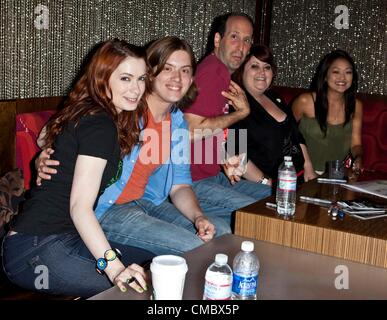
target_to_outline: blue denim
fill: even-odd
[[[188,227],[191,222],[187,219],[171,204],[170,206],[166,205],[156,206],[145,200],[141,200],[119,205],[112,205],[99,221],[109,240],[123,244],[128,244],[148,250],[158,255],[165,254],[173,254],[180,255],[187,251],[197,247],[204,243],[195,233],[193,228]]]
[[[152,202],[142,199],[136,201],[137,204],[146,212],[153,217],[157,217],[162,220],[184,228],[194,233],[198,232],[197,231],[193,223],[188,219],[170,202],[166,200],[161,204],[157,206],[152,203]],[[204,213],[207,217],[214,225],[216,229],[216,238],[222,235],[231,233],[231,229],[229,224],[221,218],[215,215],[207,214],[205,211]]]
[[[107,276],[98,274],[95,269],[96,261],[87,248],[78,233],[43,236],[35,236],[18,233],[14,235],[5,237],[2,247],[3,255],[3,268],[10,281],[19,286],[30,290],[44,293],[85,297],[89,297],[110,288],[112,285]],[[111,242],[110,245],[114,248],[118,248],[122,254],[122,262],[126,265],[133,263],[143,264],[154,256],[152,253],[139,249],[130,247]],[[35,284],[35,281],[42,284],[43,282],[36,278],[44,274],[41,270],[37,269],[38,265],[47,267],[48,273],[48,288],[39,289]]]
[[[232,185],[227,177],[223,173],[219,173],[217,176],[211,177],[194,182],[192,187],[200,203],[202,210],[209,216],[217,216],[222,218],[230,224],[231,222],[231,216],[234,211],[244,207],[271,195],[271,187],[269,186],[245,180],[240,181],[234,185]]]

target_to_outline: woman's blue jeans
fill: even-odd
[[[78,233],[43,236],[36,236],[17,233],[17,234],[5,237],[2,247],[3,259],[3,268],[9,280],[17,285],[27,289],[44,293],[85,297],[89,297],[110,288],[112,285],[107,276],[98,274],[95,269],[96,261],[87,248]],[[127,266],[133,263],[143,264],[152,259],[153,255],[149,252],[136,248],[110,242],[111,246],[120,250],[122,254],[122,262]]]

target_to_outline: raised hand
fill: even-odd
[[[230,91],[222,91],[222,95],[228,99],[228,104],[232,105],[237,113],[240,113],[241,119],[246,117],[250,112],[250,109],[248,101],[244,91],[239,85],[232,81],[230,81],[229,90]]]

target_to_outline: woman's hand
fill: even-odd
[[[236,155],[228,158],[224,164],[222,166],[224,170],[225,175],[227,176],[230,181],[231,184],[233,185],[241,180],[241,178],[244,174],[246,172],[247,168],[245,161],[246,155],[246,154],[244,153],[240,155]]]
[[[363,161],[361,156],[357,156],[352,166],[352,168],[355,174],[357,174],[357,175],[361,173],[363,169]]]
[[[356,181],[359,177],[359,175],[364,171],[362,157],[360,156],[358,156],[353,162],[351,167],[349,168],[348,169],[348,176],[349,180],[354,181]]]
[[[215,232],[215,226],[204,216],[202,215],[196,218],[195,217],[194,223],[195,227],[197,230],[197,234],[202,241],[207,242],[214,238]]]
[[[37,176],[36,183],[39,187],[41,185],[42,179],[45,180],[50,180],[52,174],[56,174],[57,170],[49,166],[57,166],[60,164],[59,161],[50,159],[51,156],[54,152],[54,150],[50,148],[46,148],[48,149],[45,149],[40,153],[38,158],[36,158],[35,163],[35,167],[37,171]]]
[[[138,292],[142,293],[147,290],[146,278],[147,278],[146,274],[143,268],[136,264],[132,264],[126,268],[122,267],[122,263],[120,261],[114,264],[115,261],[109,262],[112,265],[106,269],[106,273],[111,281],[113,283],[123,292],[127,292],[127,286],[131,287]],[[116,270],[118,265],[118,271]]]
[[[243,174],[234,166],[227,163],[226,163],[222,165],[225,175],[227,176],[230,181],[231,184],[233,185],[240,181]]]

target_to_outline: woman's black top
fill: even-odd
[[[57,169],[57,174],[53,174],[50,180],[43,180],[41,186],[33,188],[31,194],[31,198],[25,202],[22,212],[17,216],[12,229],[18,232],[26,234],[37,235],[59,234],[64,233],[77,232],[70,216],[70,196],[74,174],[75,166],[78,155],[83,155],[106,159],[107,163],[102,178],[100,189],[100,194],[112,180],[116,179],[118,166],[120,158],[120,151],[116,125],[106,113],[101,113],[94,115],[82,117],[77,126],[73,123],[69,123],[60,135],[58,135],[53,146],[55,152],[50,158],[61,161]]]
[[[267,176],[276,179],[278,174],[278,169],[283,161],[284,157],[288,155],[292,157],[293,162],[298,173],[303,170],[304,160],[300,144],[305,144],[305,140],[299,131],[295,120],[291,111],[277,94],[271,91],[265,92],[266,96],[287,115],[284,121],[280,122],[273,118],[252,95],[245,91],[250,107],[250,114],[244,119],[234,124],[230,129],[235,129],[236,154],[241,153],[239,137],[240,133],[239,129],[247,129],[247,158],[253,162]]]

